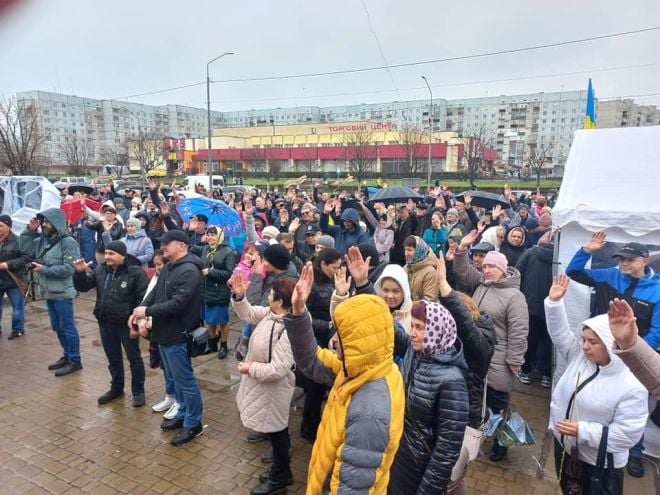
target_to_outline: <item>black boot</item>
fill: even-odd
[[[222,360],[226,358],[228,354],[228,346],[226,341],[220,343],[220,347],[217,358]]]
[[[209,339],[206,345],[206,348],[204,352],[204,355],[211,354],[217,352],[218,352],[218,343],[220,339],[219,335],[218,337],[212,338]]]
[[[493,462],[498,462],[502,460],[506,456],[507,452],[507,448],[500,444],[498,440],[494,440],[489,456],[489,459]]]
[[[290,468],[280,469],[273,467],[268,478],[250,492],[253,495],[281,495],[286,493],[286,486],[293,483],[293,477]]]

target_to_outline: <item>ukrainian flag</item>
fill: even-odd
[[[596,127],[595,108],[594,95],[591,78],[589,78],[587,98],[586,114],[584,121],[584,129],[592,129]]]

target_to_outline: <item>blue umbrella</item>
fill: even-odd
[[[181,216],[189,224],[191,217],[200,214],[205,215],[208,219],[208,225],[216,226],[223,229],[227,237],[241,234],[244,230],[242,221],[237,211],[233,209],[224,202],[204,197],[196,197],[182,199],[177,208]]]

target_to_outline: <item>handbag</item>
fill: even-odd
[[[605,486],[604,478],[605,470],[609,471],[611,478],[614,467],[613,453],[607,453],[608,433],[609,429],[608,426],[603,426],[602,433],[597,456],[596,468],[590,479],[589,489],[587,495],[599,495],[611,493],[611,490]],[[605,467],[605,460],[607,457],[607,470]]]
[[[200,355],[204,354],[206,347],[207,342],[209,341],[210,337],[207,327],[201,326],[193,330],[186,332],[188,347],[188,352],[191,357],[196,357]]]
[[[475,460],[478,456],[482,445],[485,440],[485,435],[487,427],[486,419],[486,405],[487,383],[487,377],[483,384],[484,393],[482,398],[481,421],[479,428],[474,428],[468,425],[466,426],[461,451],[465,450],[467,453],[468,463]],[[464,473],[464,467],[460,466],[457,461],[452,470],[450,481],[458,481]]]

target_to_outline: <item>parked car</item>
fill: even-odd
[[[60,177],[60,179],[54,183],[55,187],[61,190],[73,184],[90,184],[90,180],[86,177],[76,177],[68,176],[66,177]]]

